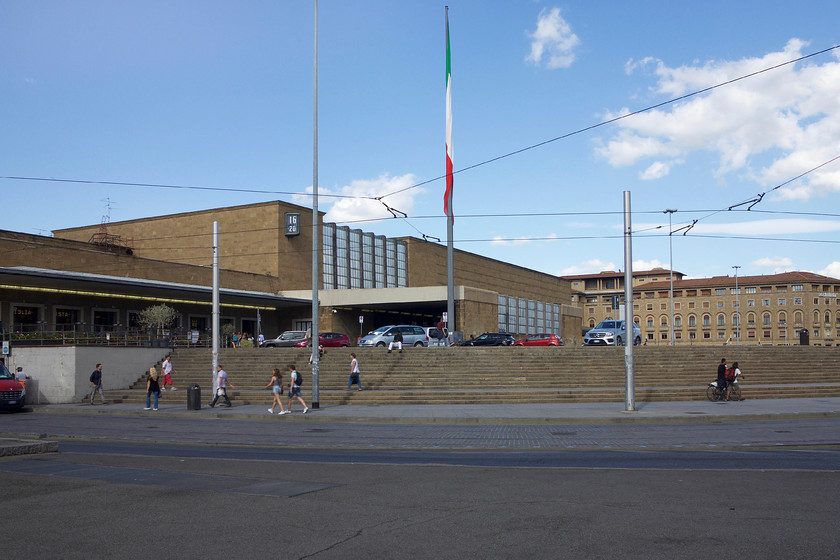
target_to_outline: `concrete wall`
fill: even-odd
[[[53,347],[13,348],[13,354],[7,358],[6,362],[10,369],[21,366],[34,383],[27,382],[27,402],[31,404],[46,404],[79,402],[90,390],[89,376],[98,362],[103,364],[103,385],[107,401],[109,389],[127,389],[166,356],[169,350],[165,348],[137,348],[83,347],[63,346]]]

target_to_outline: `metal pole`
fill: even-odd
[[[674,328],[674,322],[673,279],[673,264],[672,241],[672,214],[678,210],[674,209],[667,209],[663,212],[668,213],[669,219],[669,257],[670,263],[669,265],[670,271],[670,340],[669,345],[675,345]]]
[[[631,207],[630,200],[630,191],[624,191],[624,232],[625,282],[625,390],[625,411],[635,411],[634,358],[634,348],[635,340],[634,331],[632,269]]]
[[[738,270],[741,266],[736,265],[731,267],[735,269],[735,277],[736,313],[736,344],[740,344],[740,314],[739,299],[738,276]]]
[[[319,257],[320,253],[319,236],[318,187],[318,1],[314,0],[314,7],[315,11],[314,18],[314,93],[313,104],[314,108],[313,115],[313,214],[312,237],[312,310],[311,344],[312,354],[312,401],[311,405],[313,409],[319,409],[319,354],[318,350],[319,342],[319,297],[318,292],[320,276],[319,271]]]
[[[213,221],[213,238],[212,242],[213,250],[212,273],[213,290],[212,291],[212,360],[211,385],[214,394],[217,389],[216,385],[217,381],[216,369],[219,364],[219,340],[220,330],[219,299],[219,234],[218,221]]]

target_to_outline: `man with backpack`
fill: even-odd
[[[301,396],[301,392],[302,378],[301,374],[297,372],[294,364],[290,364],[288,368],[290,372],[290,379],[288,397],[288,404],[287,409],[290,413],[291,411],[292,400],[294,396],[304,407],[303,413],[305,414],[310,410]]]

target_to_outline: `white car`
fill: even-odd
[[[595,328],[588,331],[584,336],[584,345],[624,345],[628,337],[626,332],[624,320],[606,320],[600,322]],[[633,323],[633,344],[638,345],[642,343],[641,331],[637,324]]]

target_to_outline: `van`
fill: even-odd
[[[404,346],[428,346],[428,338],[425,331],[422,327],[414,325],[389,325],[380,327],[361,338],[358,343],[358,347],[371,347],[375,346],[382,347],[389,345],[398,330],[402,333]]]

